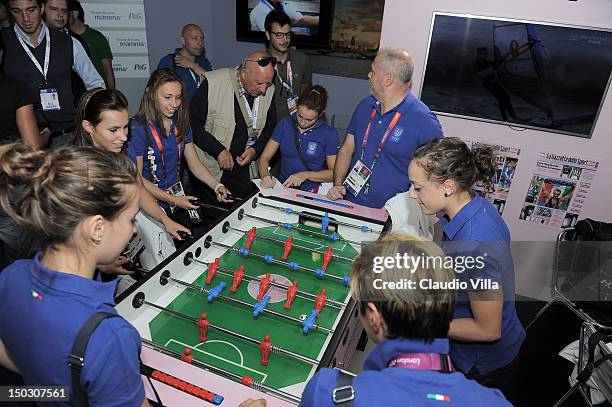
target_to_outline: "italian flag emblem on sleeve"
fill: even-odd
[[[446,395],[430,393],[427,394],[427,399],[442,401],[450,401],[450,397]]]
[[[42,296],[35,291],[33,290],[31,290],[31,293],[32,297],[39,301],[42,300]]]

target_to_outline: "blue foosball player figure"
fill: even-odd
[[[257,302],[254,306],[253,316],[256,318],[261,314],[262,314],[267,307],[268,304],[271,298],[271,296],[269,295],[265,295],[261,301]]]
[[[223,281],[213,288],[209,290],[207,298],[208,301],[211,302],[217,297],[218,297],[224,289],[226,285],[227,284]]]
[[[329,224],[330,221],[328,213],[325,213],[323,217],[322,216],[321,225],[322,225],[321,232],[325,234],[327,233],[327,231]]]
[[[316,321],[318,314],[316,310],[312,310],[310,314],[303,322],[303,333],[306,334],[312,329]]]

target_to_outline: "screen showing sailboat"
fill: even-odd
[[[436,113],[484,120],[584,137],[591,137],[610,81],[612,69],[612,31],[514,20],[508,20],[440,13],[434,13],[425,72],[420,93],[422,100]]]

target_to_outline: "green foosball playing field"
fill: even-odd
[[[203,273],[191,284],[209,289],[219,285],[222,280],[226,284],[223,295],[248,303],[249,308],[219,297],[208,303],[206,294],[187,288],[166,308],[197,320],[205,312],[209,323],[260,341],[267,335],[275,346],[316,361],[320,359],[332,334],[322,329],[314,328],[304,335],[300,321],[292,321],[265,312],[254,319],[253,309],[260,288],[258,280],[248,281],[245,276],[235,293],[230,292],[234,277],[217,273],[209,286],[204,283],[207,273],[206,266],[193,264],[189,267],[200,267]],[[149,325],[153,341],[181,353],[189,347],[192,356],[196,359],[243,376],[250,376],[266,385],[279,389],[306,381],[315,369],[315,365],[280,352],[271,351],[267,367],[259,363],[262,357],[258,343],[252,343],[209,326],[205,342],[200,342],[200,330],[196,322],[162,312],[151,321]],[[334,330],[349,299],[349,288],[340,280],[326,277],[320,278],[310,272],[298,270],[294,271],[285,266],[267,263],[262,259],[242,255],[228,249],[220,258],[220,269],[232,274],[242,265],[246,276],[262,278],[267,272],[271,273],[271,281],[287,287],[297,280],[299,290],[316,295],[325,287],[328,299],[334,300],[343,305],[325,304],[316,322],[319,327]],[[264,255],[270,255],[280,261],[284,250],[283,243],[290,235],[294,236],[293,244],[324,252],[330,244],[333,249],[333,254],[352,259],[359,253],[349,244],[341,240],[332,242],[328,239],[278,227],[258,228],[249,252]],[[267,309],[301,320],[305,319],[315,308],[315,301],[297,296],[288,311],[284,307],[287,290],[271,285],[266,293],[271,297]],[[323,262],[323,255],[293,247],[287,260],[312,269],[320,269]],[[325,273],[342,278],[350,274],[351,262],[333,257]],[[247,236],[243,236],[232,246],[237,249],[244,247]],[[279,243],[261,238],[266,236],[283,242]]]

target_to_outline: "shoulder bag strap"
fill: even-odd
[[[88,406],[87,395],[81,386],[80,379],[80,374],[84,364],[84,358],[90,337],[97,327],[104,319],[114,317],[119,317],[118,314],[103,312],[97,312],[90,317],[81,328],[78,333],[75,340],[68,360],[68,364],[71,369],[72,401],[75,406],[82,407]]]
[[[588,361],[583,370],[578,373],[576,380],[581,383],[586,383],[592,374],[600,365],[609,360],[612,360],[612,354],[604,355],[599,359],[595,361],[595,351],[600,341],[606,343],[612,341],[612,335],[602,332],[595,332],[588,338]]]
[[[299,136],[299,132],[296,123],[293,127],[293,133],[295,144],[296,150],[301,161],[303,165],[307,171],[311,171],[309,166],[308,165],[307,161],[306,161],[301,148],[301,144]]]
[[[340,369],[336,369],[338,372],[338,377],[336,383],[336,387],[333,391],[332,396],[333,403],[337,406],[346,407],[354,407],[355,391],[352,385],[355,375]]]

